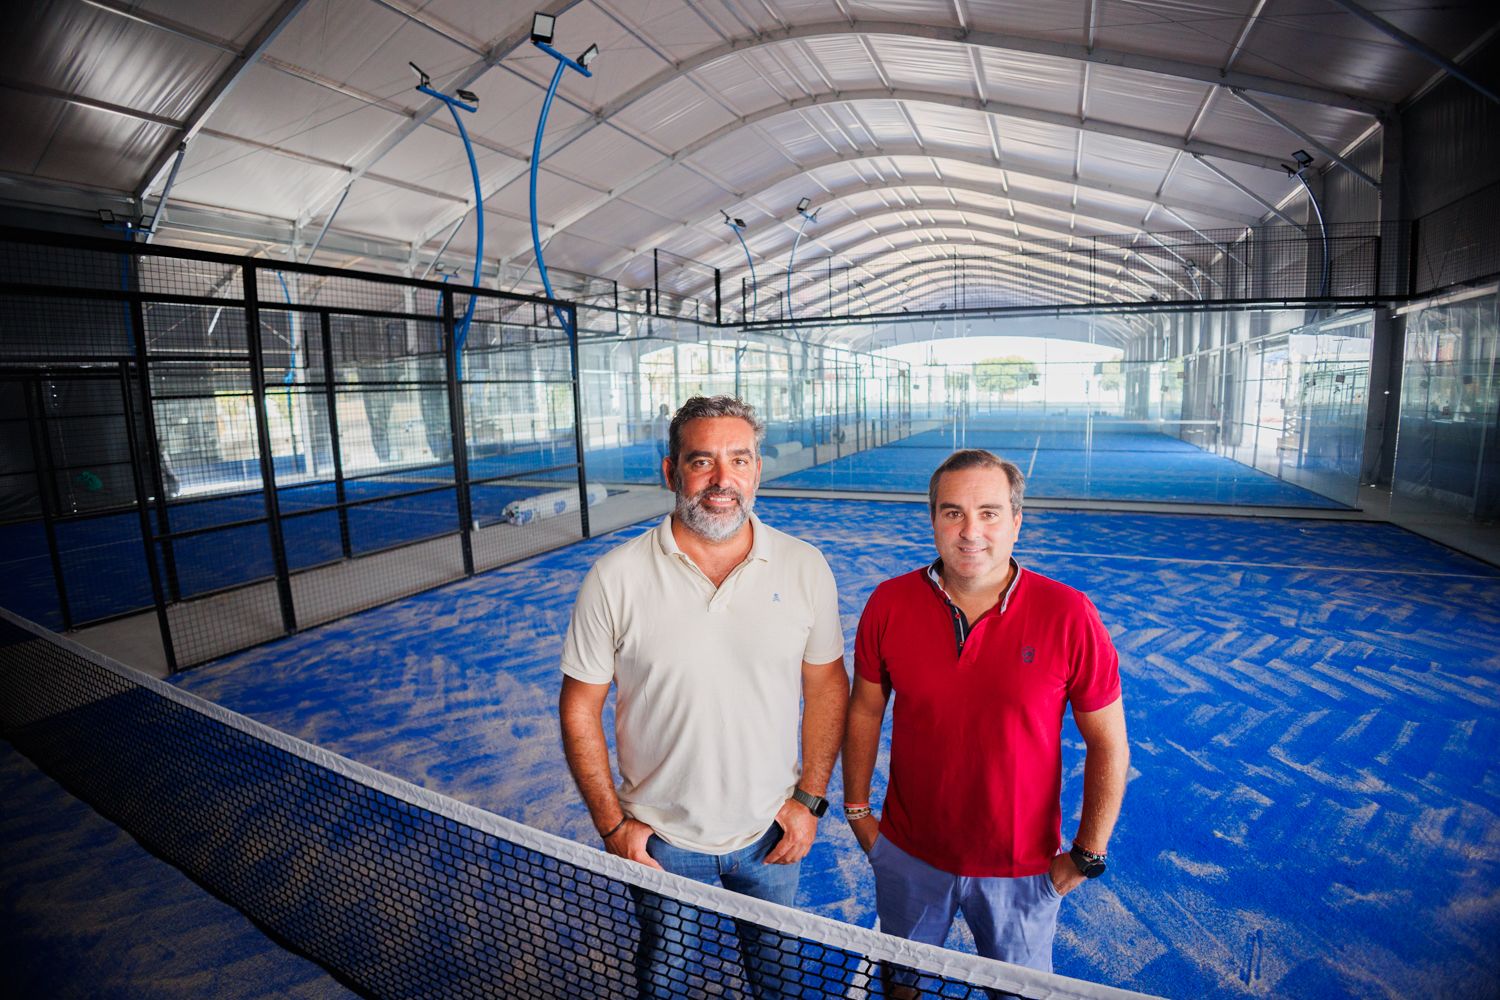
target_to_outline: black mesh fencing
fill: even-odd
[[[666,875],[508,821],[335,756],[101,658],[0,611],[0,734],[62,785],[207,890],[245,914],[285,947],[300,952],[369,997],[669,997],[742,996],[815,998],[856,996],[1122,998],[1136,994],[906,942]]]
[[[550,304],[457,286],[134,244],[6,231],[0,240],[0,423],[16,454],[0,466],[0,540],[8,553],[4,605],[64,629],[156,608],[167,668],[181,668],[587,536],[587,500],[577,445],[574,376],[566,336]]]

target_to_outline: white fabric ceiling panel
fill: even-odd
[[[916,125],[926,148],[945,147],[960,150],[989,150],[991,146],[991,133],[984,113],[939,105],[907,102],[908,112]]]
[[[1248,215],[1257,216],[1266,210],[1252,199],[1225,184],[1225,182],[1193,159],[1184,157],[1170,179],[1163,193],[1164,200],[1170,202],[1173,195],[1201,203],[1220,204]],[[1286,177],[1245,165],[1214,159],[1213,165],[1274,204],[1297,183]]]
[[[590,69],[594,76],[587,79],[569,69],[564,77],[572,77],[576,93],[586,95],[591,106],[597,107],[610,97],[628,90],[664,69],[668,65],[625,26],[638,24],[642,4],[623,2],[608,5],[619,16],[611,16],[594,3],[581,3],[558,16],[553,46],[566,55],[575,58],[592,43],[599,46],[600,54]],[[556,64],[552,58],[536,49],[528,42],[509,59],[539,60],[549,81]]]
[[[20,175],[34,175],[58,129],[62,127],[68,113],[79,111],[61,100],[9,92],[5,96],[6,108],[17,120],[27,122],[27,128],[9,129],[5,142],[0,145],[0,171]],[[112,188],[117,187],[116,178],[103,173],[99,165],[105,151],[98,150],[67,166],[69,174],[90,174],[94,179],[85,181],[81,176],[67,176],[54,179],[69,180]]]
[[[336,219],[341,228],[396,240],[410,241],[429,228],[435,218],[461,210],[461,206],[449,200],[431,197],[407,189],[394,187],[365,178],[356,182]],[[319,226],[323,219],[321,215],[312,223]]]
[[[683,0],[656,0],[643,4],[629,4],[614,0],[609,7],[614,10],[629,9],[634,24],[647,33],[649,37],[675,61],[719,44],[722,39],[712,26]]]
[[[209,36],[222,39],[241,49],[277,8],[278,0],[140,0],[133,6],[144,14],[161,17]]]
[[[861,120],[867,125],[873,142],[879,145],[910,146],[914,143],[911,126],[896,101],[862,101],[855,107]]]
[[[1073,168],[1077,131],[1070,128],[1033,123],[1017,119],[998,116],[995,123],[1003,159],[1007,167],[1022,169],[1029,163],[1053,172],[1062,171],[1071,172]]]
[[[741,114],[781,102],[783,98],[778,91],[755,66],[739,52],[726,56],[696,70],[693,76],[703,86],[711,88],[718,96]]]
[[[445,133],[433,128],[424,127],[416,130],[374,165],[374,173],[403,179],[468,198],[472,198],[472,183],[468,161],[461,141],[457,135]],[[525,162],[477,146],[475,152],[482,184],[487,188],[507,176],[514,176],[525,171]]]
[[[812,65],[806,54],[799,54],[794,45],[769,45],[751,48],[742,52],[738,58],[765,80],[768,92],[775,95],[768,103],[774,104],[820,92],[825,88],[812,69]]]
[[[1290,76],[1289,70],[1312,75],[1318,81],[1344,91],[1365,94],[1394,103],[1405,98],[1433,74],[1434,66],[1414,57],[1399,42],[1366,25],[1324,0],[1275,0],[1257,25],[1235,67],[1246,72],[1276,76]],[[1494,2],[1453,4],[1379,3],[1363,0],[1363,7],[1441,53],[1452,55],[1461,51],[1496,23]]]
[[[478,114],[466,117],[465,126],[472,135],[479,136],[517,153],[523,158],[530,156],[541,106],[546,92],[511,77],[505,88],[499,90],[499,100],[487,100],[482,93]],[[549,115],[544,150],[588,120],[590,115],[559,97],[554,99]],[[451,127],[451,114],[441,106],[437,112]],[[494,77],[494,82],[502,82],[504,77]],[[484,82],[491,81],[492,73],[484,78]]]
[[[539,175],[537,196],[539,220],[542,225],[551,225],[553,220],[571,212],[573,208],[594,198],[596,194],[593,190],[555,173],[543,170]],[[525,219],[530,218],[529,183],[522,180],[511,184],[486,199],[486,205],[494,210]]]
[[[979,51],[985,77],[987,94],[989,100],[1069,114],[1076,114],[1082,78],[1080,64],[1068,60],[1022,52],[986,48]]]
[[[1287,155],[1294,149],[1305,144],[1303,140],[1268,120],[1258,112],[1231,95],[1226,94],[1216,98],[1213,111],[1207,118],[1197,136],[1202,140],[1241,149],[1258,151],[1270,156]]]
[[[364,0],[312,0],[289,29],[282,32],[267,51],[271,56],[334,81],[380,96],[390,96],[416,85],[417,80],[407,64],[410,59],[429,73],[436,87],[446,86],[455,71],[478,58],[459,46],[380,5]]]
[[[803,48],[817,60],[823,71],[838,89],[842,90],[881,86],[879,76],[868,52],[856,37],[846,35],[836,35],[806,38],[802,42]]]
[[[989,166],[973,163],[950,161],[941,161],[942,176],[956,181],[965,181],[971,184],[993,185],[996,190],[1003,193],[1003,189],[1001,169],[999,165]],[[932,173],[929,167],[928,174]]]
[[[1093,218],[1115,218],[1140,220],[1152,203],[1146,200],[1093,189],[1081,188],[1077,194],[1078,211]]]
[[[1176,152],[1167,148],[1137,141],[1094,133],[1085,133],[1082,142],[1081,175],[1109,182],[1123,183],[1133,187],[1155,189],[1160,183],[1176,156]]]
[[[8,45],[5,77],[170,118],[185,117],[231,57],[199,43],[186,42],[170,34],[74,1],[47,5],[22,4],[21,23],[10,28],[30,35],[24,45]]]
[[[42,115],[56,125],[42,150],[33,149],[34,157],[30,172],[35,176],[110,189],[120,189],[122,177],[132,183],[144,174],[155,154],[174,133],[165,127],[86,108],[60,106],[50,100]]]
[[[1207,85],[1178,80],[1156,74],[1105,66],[1091,66],[1090,70],[1086,109],[1089,118],[1129,124],[1175,135],[1185,135],[1208,89]]]
[[[665,225],[670,224],[670,218],[642,207],[622,201],[613,201],[591,213],[578,223],[567,230],[567,235],[585,236],[597,243],[611,243],[618,249],[635,246],[629,240],[629,234],[659,230]],[[554,238],[545,230],[542,234],[544,241]]]
[[[1268,155],[1288,158],[1292,150],[1308,145],[1303,139],[1269,120],[1259,112],[1230,94],[1224,94],[1217,98],[1213,114],[1209,115],[1198,135],[1206,141],[1261,151]],[[1358,137],[1369,125],[1371,119],[1358,113],[1263,95],[1250,95],[1277,115],[1319,139],[1332,148],[1341,149]],[[1310,149],[1321,164],[1326,158],[1318,151]]]
[[[728,207],[729,197],[721,189],[698,174],[681,165],[675,165],[632,189],[629,195],[631,201],[647,206],[660,206],[662,214],[679,219],[695,219],[716,214],[718,206]]]
[[[953,24],[953,0],[847,0],[846,5],[853,17],[858,18],[941,24]]]
[[[706,94],[700,86],[685,78],[678,78],[640,99],[617,115],[615,120],[635,131],[651,136],[653,142],[671,151],[678,150],[734,119],[734,115]]]
[[[753,144],[765,145],[772,143],[784,150],[787,156],[779,158],[778,170],[787,166],[787,157],[798,162],[827,155],[843,142],[837,135],[827,135],[814,124],[816,108],[804,111],[788,111],[760,122],[755,128],[739,130],[714,144],[712,148],[722,151],[727,145],[732,150]]]
[[[1127,50],[1222,67],[1252,7],[1252,0],[1098,0],[1096,44],[1102,47]],[[1278,0],[1270,0],[1267,8],[1275,8]]]
[[[316,85],[258,65],[249,69],[212,118],[209,126],[218,131],[338,162],[345,162],[352,152],[363,148],[372,135],[379,135],[403,121],[392,113]]]
[[[1034,194],[1044,199],[1071,198],[1075,188],[1075,184],[1046,178],[1039,178],[1014,169],[1008,169],[1006,175],[1009,190],[1019,197]]]
[[[876,35],[869,38],[869,43],[882,64],[893,87],[955,94],[967,97],[976,97],[975,82],[966,46],[958,43],[921,39]]]
[[[329,188],[347,179],[347,172],[297,160],[201,134],[192,143],[173,192],[173,199],[227,208],[280,219],[295,219],[307,205]]]
[[[1033,0],[964,0],[971,26],[986,30],[1002,30],[1018,32],[1033,37],[1076,44],[1084,40],[1083,35],[1087,17],[1085,0],[1050,0],[1046,3],[1038,3]]]
[[[608,189],[614,187],[622,180],[636,175],[662,158],[653,150],[615,128],[595,128],[557,152],[546,156],[542,161],[542,170],[557,169],[566,174],[589,179]]]
[[[692,160],[711,175],[726,182],[734,191],[752,191],[758,189],[760,178],[786,168],[788,164],[787,156],[775,146],[769,143],[757,131],[741,129],[700,151]]]

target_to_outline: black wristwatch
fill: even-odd
[[[822,818],[828,809],[828,802],[825,798],[808,793],[799,788],[794,788],[791,798],[803,805],[817,818]]]
[[[1080,872],[1085,878],[1093,879],[1104,873],[1106,869],[1106,855],[1092,852],[1079,846],[1075,843],[1069,853],[1071,859]]]

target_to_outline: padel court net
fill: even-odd
[[[656,872],[449,799],[307,744],[92,653],[0,610],[0,729],[6,739],[67,789],[293,950],[306,955],[364,995],[375,997],[635,997],[639,996],[934,997],[1125,998],[1137,994],[917,944]],[[679,956],[652,964],[642,944],[641,915],[660,929],[649,954]]]

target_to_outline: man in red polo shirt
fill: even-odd
[[[1129,757],[1116,652],[1093,604],[1082,593],[1019,566],[1011,555],[1021,524],[1024,477],[1017,467],[984,450],[955,451],[934,473],[928,490],[938,561],[877,586],[862,614],[855,645],[856,675],[847,718],[843,760],[846,817],[873,866],[881,931],[941,946],[957,912],[963,912],[981,955],[1049,971],[1060,899],[1105,868],[1107,845],[1123,800]],[[1068,704],[1086,745],[1081,820],[1069,851],[1061,841],[1061,724]],[[889,785],[879,821],[870,810],[869,793],[887,701],[895,693]]]

